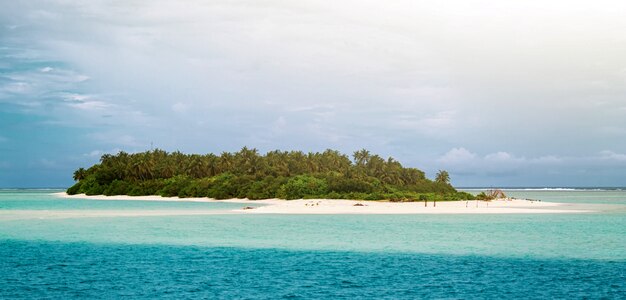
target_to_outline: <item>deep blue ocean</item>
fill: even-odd
[[[218,211],[231,208],[225,203],[214,207],[212,203],[153,203],[125,205],[118,201],[65,200],[54,197],[47,191],[0,191],[0,299],[150,299],[154,298],[249,299],[404,299],[435,298],[458,299],[489,298],[545,299],[626,299],[626,194],[603,196],[591,191],[570,195],[575,203],[601,203],[603,211],[589,214],[457,215],[404,215],[400,216],[370,215],[271,216],[220,214],[201,216],[185,216],[184,211],[203,209]],[[174,215],[143,217],[116,216],[117,212],[163,210],[174,211]],[[565,190],[556,195],[545,192],[544,199],[568,197]],[[535,191],[534,198],[543,197]]]
[[[4,241],[0,249],[0,267],[3,271],[0,277],[0,297],[5,298],[122,298],[221,298],[290,299],[313,298],[352,299],[479,298],[626,298],[626,261],[496,258],[485,256],[469,256],[391,253],[372,253],[337,251],[294,251],[275,249],[252,249],[182,246]]]

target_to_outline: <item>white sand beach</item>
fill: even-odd
[[[241,203],[243,208],[227,211],[231,213],[260,214],[520,214],[553,213],[582,213],[594,211],[578,205],[515,199],[504,199],[489,201],[462,201],[428,202],[400,202],[321,199],[307,199],[291,200],[273,199],[259,200],[237,199],[218,200],[207,198],[186,198],[151,196],[87,196],[83,194],[77,195],[68,195],[64,193],[54,193],[59,197],[73,199],[118,200],[156,201],[220,202]],[[216,214],[215,210],[205,213],[198,211],[181,211],[171,212],[166,214]],[[244,208],[252,204],[263,204],[259,207]],[[139,213],[133,211],[133,216]],[[159,214],[154,211],[150,214]]]

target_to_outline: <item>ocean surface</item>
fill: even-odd
[[[483,298],[587,298],[626,299],[626,190],[562,190],[518,189],[505,191],[509,196],[547,201],[590,204],[600,208],[599,212],[576,214],[453,215],[240,215],[227,212],[243,204],[221,203],[82,200],[57,198],[52,190],[0,190],[0,299],[67,298],[130,298],[134,299],[171,298],[239,299],[316,298],[348,299]],[[167,215],[140,216],[144,213],[167,212]],[[209,215],[190,215],[199,211],[209,211]]]

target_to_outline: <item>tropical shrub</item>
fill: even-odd
[[[295,199],[304,198],[307,196],[316,197],[320,197],[326,194],[328,190],[328,185],[324,179],[317,178],[307,175],[300,175],[295,177],[288,180],[281,188],[278,193],[281,198],[288,199]]]

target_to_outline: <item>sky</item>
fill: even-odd
[[[261,151],[280,150],[322,151],[329,148],[348,153],[364,148],[385,157],[392,156],[407,166],[422,169],[431,179],[440,168],[449,171],[454,186],[517,187],[626,186],[626,22],[624,1],[534,1],[403,1],[219,1],[80,1],[68,0],[0,1],[0,187],[70,187],[73,170],[97,163],[102,153],[139,152],[153,148],[190,153],[219,153],[247,146]]]

